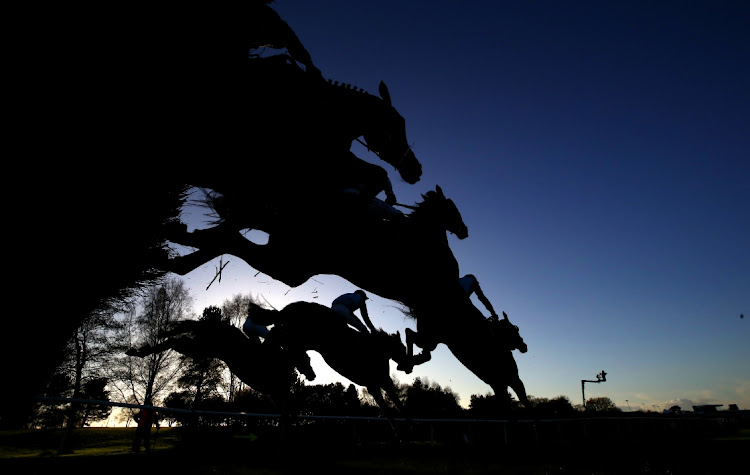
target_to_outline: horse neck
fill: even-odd
[[[342,130],[347,131],[352,140],[363,135],[373,128],[377,122],[377,118],[385,112],[387,107],[384,101],[378,97],[362,91],[357,91],[338,85],[326,84],[323,89],[323,99],[330,108],[327,114],[331,120],[338,122]]]
[[[408,216],[408,223],[416,229],[421,234],[436,238],[439,242],[448,244],[447,231],[444,226],[435,214],[436,210],[430,205],[423,202],[413,211]]]

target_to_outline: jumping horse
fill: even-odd
[[[272,401],[284,413],[286,406],[286,400],[293,384],[297,380],[293,359],[289,353],[277,345],[261,341],[257,336],[248,337],[239,329],[226,322],[220,321],[192,320],[183,320],[176,323],[172,328],[160,334],[161,341],[154,345],[145,345],[139,348],[126,350],[126,354],[142,358],[169,350],[173,350],[194,359],[211,358],[222,360],[237,377],[250,387],[269,396]]]
[[[182,244],[198,248],[195,252],[175,259],[173,272],[185,273],[224,253],[235,255],[253,267],[294,288],[316,274],[335,274],[364,289],[408,306],[416,320],[417,331],[405,333],[409,361],[401,365],[405,370],[429,360],[431,351],[443,342],[467,368],[489,385],[502,398],[507,397],[507,387],[511,386],[525,407],[528,402],[511,353],[488,333],[486,320],[458,285],[459,267],[449,245],[447,233],[452,232],[460,239],[468,237],[468,231],[455,204],[438,187],[427,193],[411,213],[392,221],[372,220],[365,217],[352,218],[346,233],[335,227],[322,226],[315,220],[328,218],[319,214],[305,219],[291,220],[270,236],[268,243],[261,245],[250,242],[239,233],[223,232],[220,224],[211,230],[190,232]],[[422,353],[413,355],[414,344],[422,348]]]
[[[266,339],[278,344],[289,351],[295,352],[312,350],[318,352],[332,369],[353,382],[364,387],[375,400],[390,423],[395,434],[400,437],[395,418],[396,414],[387,403],[383,395],[383,391],[395,406],[397,413],[406,414],[390,375],[389,359],[398,362],[404,361],[406,350],[399,332],[390,335],[382,330],[371,327],[371,333],[365,333],[352,329],[338,314],[328,307],[315,303],[301,301],[292,303],[279,310],[265,309],[251,303],[249,313],[255,322],[265,325],[274,325]]]
[[[406,183],[414,184],[421,178],[422,168],[408,143],[404,119],[393,106],[388,88],[383,81],[379,86],[379,97],[350,86],[325,81],[305,73],[291,60],[286,61],[277,57],[248,60],[246,81],[240,89],[243,93],[228,99],[236,103],[238,120],[231,125],[233,137],[245,137],[240,149],[228,151],[216,159],[212,168],[194,185],[212,190],[224,198],[224,220],[232,212],[232,224],[240,228],[250,228],[270,231],[269,215],[277,214],[286,215],[311,198],[328,201],[325,206],[334,205],[344,189],[361,188],[365,200],[373,198],[388,186],[388,173],[381,167],[359,158],[350,151],[354,141],[359,140],[382,160],[395,168]]]
[[[338,275],[373,293],[413,306],[414,301],[427,299],[443,286],[453,287],[458,281],[458,264],[449,246],[447,232],[453,233],[460,239],[468,238],[468,231],[454,202],[446,196],[438,185],[435,190],[422,195],[424,199],[400,219],[387,220],[373,219],[365,214],[350,216],[339,225],[335,211],[322,209],[317,213],[300,213],[296,219],[283,220],[269,238],[267,244],[256,244],[248,240],[233,226],[227,226],[223,222],[211,228],[174,234],[172,241],[196,250],[172,259],[168,271],[183,275],[223,254],[231,254],[246,261],[250,266],[292,287],[299,286],[316,274],[333,274]]]
[[[490,386],[501,402],[501,411],[506,412],[510,410],[510,399],[507,388],[512,389],[521,403],[527,408],[531,408],[524,385],[519,376],[517,365],[512,353],[514,349],[526,354],[528,348],[520,334],[518,326],[511,323],[504,311],[502,320],[492,321],[485,318],[469,299],[459,303],[448,303],[442,299],[443,312],[459,311],[445,319],[446,314],[438,312],[420,316],[418,311],[412,310],[417,316],[417,333],[407,327],[405,334],[408,352],[405,364],[399,365],[399,369],[410,373],[413,364],[422,364],[430,359],[430,353],[439,343],[443,343],[460,362],[475,375]],[[413,345],[420,346],[424,350],[418,355],[413,355]]]

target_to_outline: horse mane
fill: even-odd
[[[439,198],[439,194],[435,191],[431,190],[422,195],[423,201],[417,203],[413,208],[412,212],[405,216],[410,219],[414,219],[418,220],[423,218],[423,216],[430,214],[437,206],[437,199]]]
[[[366,95],[370,95],[369,92],[361,88],[359,88],[348,83],[339,83],[339,81],[334,81],[329,78],[327,84],[332,87],[337,88],[340,90],[350,91],[354,93]]]

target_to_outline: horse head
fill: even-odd
[[[495,331],[500,340],[507,346],[509,350],[517,349],[522,353],[527,353],[528,348],[520,334],[518,326],[511,323],[504,311],[503,314],[503,319],[497,320]]]
[[[374,119],[374,123],[378,126],[363,134],[367,147],[372,150],[383,160],[396,168],[407,183],[414,184],[419,181],[422,173],[422,167],[408,143],[406,133],[405,120],[392,105],[390,95],[386,85],[381,81],[379,87],[379,92],[384,106]]]
[[[468,230],[456,205],[451,199],[446,198],[440,186],[436,186],[436,190],[427,192],[421,196],[425,199],[416,208],[412,216],[425,217],[437,224],[443,229],[454,234],[460,239],[464,239],[468,237]]]

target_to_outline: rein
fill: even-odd
[[[407,147],[401,158],[394,164],[392,164],[397,170],[408,154],[413,148],[414,144],[410,144],[412,145],[407,145]],[[358,138],[354,139],[365,147],[370,152],[374,153],[379,158],[384,161],[385,161],[378,152],[370,148],[369,145]]]

